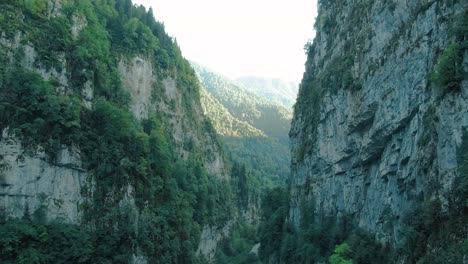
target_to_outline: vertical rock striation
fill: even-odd
[[[2,163],[8,167],[0,173],[0,214],[4,216],[20,218],[25,214],[31,214],[38,211],[38,209],[44,209],[46,220],[60,220],[76,224],[80,223],[80,215],[79,206],[86,198],[82,196],[81,188],[85,186],[87,177],[87,173],[82,169],[79,154],[66,148],[61,149],[57,154],[56,160],[53,164],[47,161],[47,156],[43,153],[39,153],[33,156],[22,156],[22,149],[20,144],[14,138],[8,137],[5,132],[0,143],[0,155],[2,158]]]
[[[229,190],[230,177],[221,146],[209,121],[204,115],[200,103],[198,83],[192,69],[181,55],[178,47],[165,32],[163,25],[155,21],[151,12],[139,9],[145,18],[127,17],[123,10],[118,9],[122,1],[106,3],[87,1],[82,3],[57,0],[48,0],[43,6],[10,1],[0,4],[2,10],[6,15],[0,17],[0,88],[2,95],[0,110],[15,108],[15,103],[4,98],[23,99],[30,95],[11,96],[13,88],[5,84],[8,76],[15,68],[31,75],[43,87],[45,99],[73,98],[63,104],[65,109],[73,103],[78,104],[76,116],[80,124],[65,124],[66,130],[80,130],[81,136],[90,133],[84,123],[101,102],[120,123],[131,122],[140,123],[136,128],[144,127],[151,118],[157,120],[162,132],[153,138],[157,143],[155,169],[149,173],[148,157],[138,165],[143,165],[128,174],[120,173],[106,183],[106,193],[100,189],[98,180],[105,178],[88,165],[94,161],[100,166],[99,155],[86,156],[81,139],[57,139],[59,147],[55,152],[47,152],[45,145],[55,143],[50,140],[33,144],[23,144],[20,129],[8,129],[13,121],[7,113],[0,113],[0,223],[38,212],[45,214],[46,222],[57,220],[67,223],[95,226],[104,224],[88,212],[94,203],[112,201],[114,221],[118,222],[116,215],[124,215],[129,224],[128,232],[133,240],[125,245],[131,254],[130,263],[146,263],[152,260],[146,254],[157,251],[152,247],[143,248],[141,241],[135,242],[141,233],[152,233],[159,227],[144,217],[154,219],[156,203],[162,208],[164,202],[148,198],[153,196],[163,200],[165,188],[177,190],[167,200],[186,199],[173,210],[174,219],[161,233],[175,227],[182,233],[183,247],[174,259],[184,252],[195,258],[195,251],[209,259],[213,258],[217,244],[229,232],[229,215],[214,217],[202,215],[206,201],[199,201],[208,195],[208,189],[192,190],[195,184],[214,186],[213,181]],[[125,25],[138,26],[152,44],[139,51],[136,44],[123,43],[120,32]],[[186,179],[184,188],[177,186],[176,174],[165,171],[156,177],[156,170],[163,170],[166,161],[187,167],[174,169],[180,179]],[[36,110],[40,113],[33,121],[39,124],[50,117],[54,106],[45,103]],[[219,207],[214,203],[223,202],[223,209],[230,209],[230,194],[225,194],[226,200],[219,199],[211,204],[210,213]],[[179,223],[177,212],[183,210],[197,224]],[[129,166],[129,159],[122,158],[111,168],[106,168],[107,173],[118,167]],[[112,145],[91,142],[103,148],[95,152],[112,153]],[[123,145],[146,149],[145,140],[130,143],[126,141]],[[135,179],[138,169],[143,172],[145,185],[138,185]],[[149,132],[142,128],[137,137],[147,139]],[[113,37],[109,32],[117,28],[120,37]],[[129,0],[128,12],[138,9]],[[165,179],[163,183],[149,180],[160,176]],[[117,134],[122,131],[98,131],[104,134]],[[49,30],[58,35],[48,40]],[[188,168],[196,167],[196,175],[192,175]],[[129,148],[121,148],[118,153],[130,152]],[[32,143],[40,135],[29,135]],[[145,40],[138,36],[136,43],[142,44]],[[5,16],[10,16],[11,23],[5,23]],[[171,156],[171,161],[164,160],[164,155]],[[64,120],[51,120],[53,125]],[[211,183],[201,181],[206,176]],[[118,180],[125,183],[113,186]],[[43,37],[43,42],[37,41],[38,36]],[[214,187],[212,192],[223,192]],[[99,223],[89,224],[90,219]],[[102,208],[108,209],[110,202]],[[67,114],[59,111],[61,117]],[[50,130],[45,130],[45,138]],[[106,197],[99,201],[98,196]]]
[[[318,18],[316,24],[317,36],[308,48],[308,60],[300,90],[290,133],[292,144],[291,209],[289,218],[296,226],[300,224],[302,201],[313,200],[318,215],[352,215],[359,226],[375,234],[379,240],[394,244],[398,242],[398,234],[403,216],[418,207],[423,201],[436,198],[446,202],[446,193],[451,190],[457,175],[457,148],[462,144],[462,134],[468,130],[468,80],[466,74],[468,66],[468,52],[462,48],[464,75],[454,89],[445,89],[432,78],[446,49],[457,39],[456,34],[462,34],[461,39],[466,38],[466,32],[457,32],[459,24],[465,23],[468,5],[465,1],[381,1],[363,1],[344,0],[340,1],[320,1]]]

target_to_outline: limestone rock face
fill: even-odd
[[[205,257],[208,261],[212,262],[214,259],[217,247],[219,242],[225,237],[229,234],[230,226],[231,228],[231,223],[228,223],[227,225],[221,228],[212,227],[210,226],[206,226],[203,228],[200,240],[200,243],[196,253]]]
[[[123,81],[125,86],[129,89],[131,96],[132,103],[131,105],[131,109],[134,115],[139,119],[143,119],[148,118],[148,111],[150,110],[151,98],[151,93],[155,77],[153,73],[153,69],[150,62],[139,57],[134,57],[131,61],[126,63],[122,60],[119,64],[119,71],[124,75]]]
[[[401,220],[405,213],[414,209],[426,199],[438,198],[443,202],[457,175],[457,148],[461,143],[463,133],[468,127],[468,81],[466,75],[459,91],[443,92],[430,80],[442,52],[448,45],[450,24],[468,8],[468,4],[462,1],[452,5],[442,1],[366,1],[359,3],[350,0],[329,4],[323,4],[320,9],[317,35],[309,55],[305,77],[301,86],[290,133],[292,145],[291,207],[290,220],[298,225],[302,214],[300,207],[301,201],[314,199],[316,213],[323,214],[352,215],[362,227],[376,235],[378,239],[392,244],[396,242]],[[310,85],[306,79],[307,75],[326,81],[318,84],[322,89],[315,108],[311,102]],[[468,67],[468,58],[466,50],[464,56],[464,68]],[[341,82],[334,82],[339,76],[349,76]],[[315,111],[316,119],[309,117]],[[328,20],[336,24],[330,27]]]
[[[129,91],[131,95],[131,110],[138,119],[147,119],[150,113],[156,114],[163,117],[163,121],[165,121],[166,130],[169,130],[174,144],[182,159],[187,159],[190,155],[189,144],[194,144],[202,149],[206,155],[204,163],[208,173],[216,177],[227,179],[228,177],[222,156],[221,149],[213,135],[208,133],[199,133],[207,120],[202,111],[199,99],[193,104],[191,109],[187,109],[184,103],[183,87],[178,86],[175,80],[170,77],[162,78],[163,80],[159,82],[156,71],[151,62],[147,59],[140,57],[135,57],[129,60],[121,60],[119,64],[119,71],[122,77],[123,84]]]
[[[171,138],[181,159],[187,159],[191,156],[190,143],[198,146],[204,153],[204,167],[211,176],[226,180],[229,180],[229,176],[225,167],[223,156],[221,151],[221,147],[214,138],[214,134],[206,133],[199,133],[207,120],[204,115],[199,101],[192,105],[192,109],[187,109],[184,105],[183,87],[178,86],[175,79],[169,77],[163,78],[162,82],[158,80],[157,74],[153,66],[149,60],[141,57],[136,57],[128,61],[122,60],[119,64],[119,69],[123,83],[130,92],[132,99],[131,109],[135,116],[140,119],[148,118],[149,113],[155,113],[163,118],[165,129],[170,131]],[[229,233],[229,225],[220,227],[204,225],[197,253],[213,260],[218,242]],[[154,90],[159,95],[152,98]]]
[[[49,221],[57,219],[79,225],[82,218],[81,203],[92,200],[93,188],[93,175],[83,169],[79,149],[69,149],[64,146],[57,154],[52,163],[40,149],[34,154],[26,154],[21,146],[21,142],[5,129],[0,140],[0,222],[4,218],[22,218],[26,211],[31,215],[41,210]],[[193,155],[198,155],[210,177],[214,177],[228,181],[230,176],[224,163],[222,150],[213,131],[205,131],[207,119],[204,115],[198,98],[185,97],[185,89],[198,89],[195,84],[188,88],[178,82],[176,74],[164,77],[149,59],[142,55],[128,58],[121,58],[118,67],[122,84],[127,90],[130,96],[130,109],[138,120],[148,119],[151,115],[155,115],[163,122],[162,126],[169,137],[170,143],[181,160],[187,160]],[[13,61],[13,51],[24,50],[24,55],[19,64],[26,69],[34,71],[44,78],[58,83],[57,94],[64,95],[73,89],[65,54],[57,54],[60,71],[55,69],[42,67],[38,60],[38,51],[22,32],[18,32],[13,39],[0,35],[0,46],[11,52],[6,53],[8,61]],[[208,238],[201,240],[200,248],[211,247],[209,254],[213,255],[219,240],[227,234],[222,227],[204,226],[217,238],[212,241]],[[94,83],[89,80],[83,86],[81,94],[83,105],[86,109],[93,109],[96,97]],[[130,210],[133,219],[140,217],[140,213],[134,202],[134,192],[130,190],[121,205]],[[72,35],[75,39],[79,33],[87,24],[84,17],[76,15],[73,19]],[[147,259],[137,249],[131,263],[147,263]],[[200,254],[205,254],[204,250],[199,250]]]
[[[82,193],[82,187],[86,185],[87,173],[81,168],[81,164],[78,152],[63,148],[58,152],[55,163],[49,163],[44,153],[39,153],[33,156],[22,156],[22,149],[20,144],[14,138],[8,137],[5,132],[0,144],[0,154],[4,168],[0,173],[0,213],[2,216],[18,218],[22,217],[26,213],[32,215],[36,212],[42,211],[45,215],[47,220],[54,220],[58,219],[67,222],[76,224],[80,222],[80,205],[84,200]]]

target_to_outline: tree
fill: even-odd
[[[330,256],[329,260],[330,264],[353,264],[353,262],[350,258],[349,260],[351,253],[352,255],[352,251],[350,247],[347,243],[343,243],[341,244],[336,246],[334,252],[334,254]]]

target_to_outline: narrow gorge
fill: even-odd
[[[424,264],[441,263],[468,263],[468,2],[461,0],[319,0],[315,28],[316,36],[304,46],[307,59],[301,84],[278,79],[254,76],[229,78],[185,58],[175,36],[169,35],[156,10],[125,0],[3,0],[0,7],[0,263],[119,263],[145,264],[160,263],[274,264],[315,263],[345,264],[374,263]]]
[[[270,263],[428,263],[466,263],[468,251],[467,185],[468,107],[468,4],[464,1],[319,1],[319,12],[315,25],[317,32],[315,39],[306,45],[308,56],[305,73],[300,88],[290,132],[292,156],[290,186],[283,206],[276,206],[271,218],[280,213],[286,220],[269,223],[268,227],[283,233],[273,237],[266,235],[268,243],[264,248],[264,258]]]
[[[13,0],[0,3],[0,20],[1,30],[0,127],[2,134],[0,145],[0,198],[2,263],[189,263],[213,258],[217,243],[223,238],[238,213],[235,205],[236,193],[229,166],[211,123],[203,114],[199,99],[198,81],[189,63],[182,56],[179,48],[172,38],[165,33],[164,25],[154,19],[152,11],[125,1],[19,1]]]

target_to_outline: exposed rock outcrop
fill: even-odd
[[[301,86],[290,133],[292,144],[291,209],[290,220],[299,226],[302,213],[300,207],[301,201],[314,199],[316,213],[328,215],[352,215],[359,225],[374,234],[379,240],[394,244],[398,242],[398,234],[404,214],[412,211],[426,199],[437,198],[444,202],[457,174],[457,148],[461,143],[463,133],[468,129],[468,81],[466,75],[457,90],[445,91],[436,85],[431,78],[441,55],[451,42],[454,24],[465,16],[468,4],[462,1],[452,4],[445,1],[349,1],[324,1],[320,7],[317,23],[317,36],[310,48],[306,72]],[[465,49],[463,62],[466,73],[468,57]]]
[[[80,205],[84,200],[81,190],[86,185],[87,173],[82,169],[79,154],[76,150],[72,150],[64,148],[57,153],[56,162],[52,163],[48,162],[46,155],[42,151],[33,156],[23,156],[21,145],[13,138],[4,133],[0,143],[0,156],[2,159],[3,168],[0,172],[0,214],[4,217],[13,217],[20,218],[27,214],[32,215],[35,213],[45,214],[46,220],[60,220],[76,224],[80,222]]]
[[[130,110],[138,121],[146,120],[154,114],[161,123],[161,126],[168,138],[170,148],[174,150],[176,161],[187,161],[192,158],[203,165],[209,177],[229,182],[230,177],[225,165],[222,150],[214,132],[206,128],[208,122],[201,109],[196,82],[187,84],[180,81],[176,67],[170,72],[156,64],[154,59],[147,56],[116,53],[115,72],[117,77],[130,96]],[[40,147],[35,153],[25,152],[19,139],[4,129],[0,142],[0,212],[1,220],[21,217],[27,212],[32,215],[40,210],[45,213],[46,220],[61,220],[69,223],[80,224],[83,216],[82,203],[92,203],[94,175],[86,170],[78,147],[64,146],[51,160]],[[74,83],[69,60],[70,56],[66,52],[58,51],[53,53],[54,67],[44,66],[38,47],[31,42],[27,31],[18,30],[14,37],[1,33],[0,37],[1,60],[5,67],[20,67],[39,74],[45,81],[52,82],[58,96],[74,94],[81,100],[83,108],[92,111],[100,95],[96,83],[97,75],[89,69],[73,69],[80,74],[87,75],[83,83],[78,84]],[[211,230],[214,240],[205,237],[201,240],[198,251],[202,254],[206,253],[208,258],[212,258],[218,241],[227,234],[230,226],[216,227],[205,225],[202,230]],[[133,185],[127,190],[117,190],[125,193],[118,203],[119,208],[129,212],[129,218],[136,229],[141,213],[135,202],[137,195]],[[78,42],[81,32],[89,26],[84,15],[76,12],[70,20],[73,24],[70,28],[71,39]],[[47,7],[53,8],[42,19],[47,20],[49,16],[60,16],[61,0],[48,2]],[[148,259],[142,255],[143,250],[134,247],[131,263],[147,263]],[[104,78],[108,77],[109,65],[104,65]],[[171,38],[164,36],[170,40],[168,45],[172,45]],[[9,124],[0,124],[1,129]],[[201,249],[210,247],[209,252]],[[94,63],[98,64],[98,58]]]

